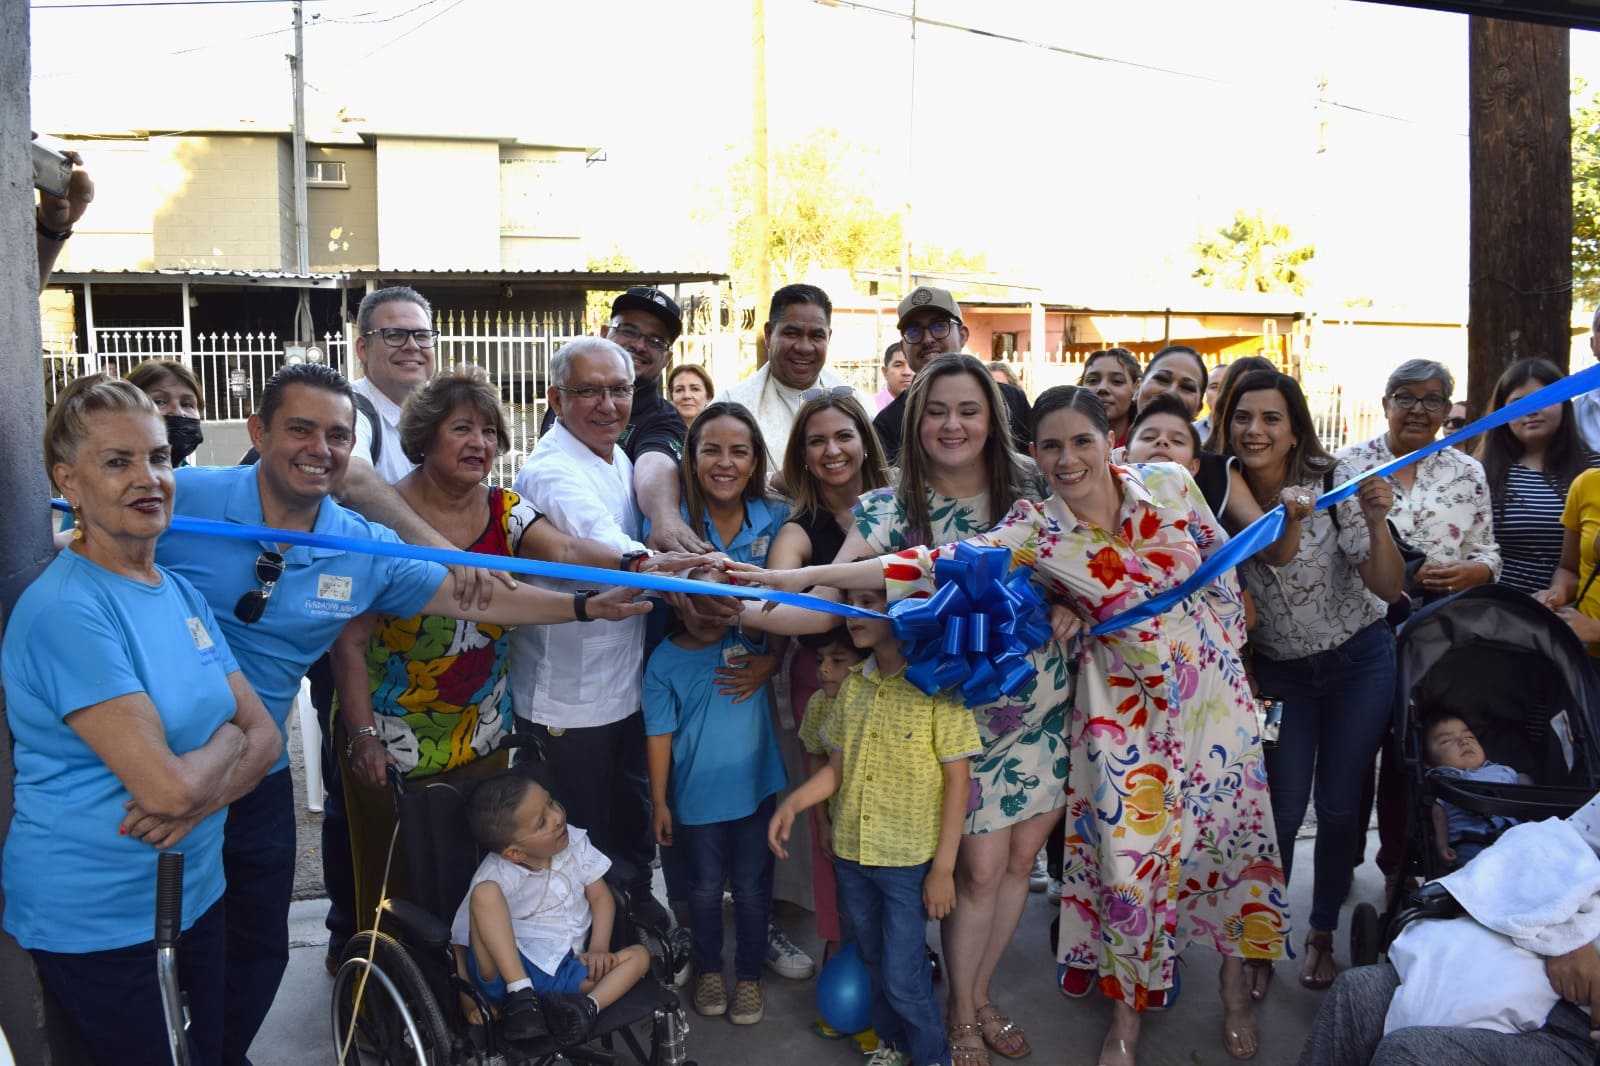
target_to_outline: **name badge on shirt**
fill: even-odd
[[[767,536],[763,536],[757,538],[751,542],[750,550],[753,557],[759,560],[764,560],[769,550],[771,537]]]
[[[198,651],[205,651],[213,647],[213,642],[206,627],[199,618],[191,616],[186,619],[186,623],[195,646]]]
[[[353,583],[351,577],[327,574],[323,574],[318,577],[318,598],[347,602],[351,599]]]

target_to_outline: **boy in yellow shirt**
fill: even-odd
[[[851,618],[846,624],[855,645],[872,653],[845,678],[821,737],[831,749],[828,763],[779,805],[769,828],[769,844],[781,858],[796,815],[838,793],[831,838],[841,901],[857,935],[858,952],[871,982],[873,1025],[883,1043],[874,1061],[881,1066],[946,1066],[952,1057],[924,948],[926,919],[943,919],[955,906],[953,872],[969,796],[969,760],[982,749],[972,714],[952,699],[924,694],[904,678],[906,659],[887,619]],[[886,594],[881,590],[848,592],[851,605],[879,612],[886,610]]]

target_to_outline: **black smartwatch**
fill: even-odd
[[[651,553],[647,550],[639,549],[623,553],[620,558],[619,569],[628,572],[638,573],[641,562],[650,557]]]
[[[573,596],[575,620],[579,622],[589,622],[593,620],[588,614],[586,604],[589,598],[597,594],[597,589],[585,589],[574,592]]]

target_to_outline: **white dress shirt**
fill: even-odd
[[[536,723],[563,728],[590,727],[616,722],[640,710],[645,616],[637,616],[617,621],[599,620],[517,628],[511,637],[509,669],[515,714]],[[641,549],[641,517],[632,490],[632,465],[621,449],[614,446],[610,463],[594,453],[558,422],[538,442],[514,482],[514,489],[561,531],[614,547],[619,555]],[[525,578],[531,584],[568,594],[593,584],[554,579]]]
[[[356,417],[356,444],[352,451],[352,458],[359,458],[371,464],[382,479],[391,485],[395,484],[414,470],[418,466],[406,458],[401,445],[399,427],[401,408],[380,391],[369,378],[364,377],[352,385],[355,391],[370,400],[378,414],[380,425],[374,427],[358,409]],[[375,430],[381,435],[381,453],[376,464],[371,461],[373,434]]]

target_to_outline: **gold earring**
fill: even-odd
[[[74,505],[71,509],[74,525],[72,536],[72,540],[77,541],[81,541],[84,536],[83,528],[84,529],[82,512],[80,507]]]

